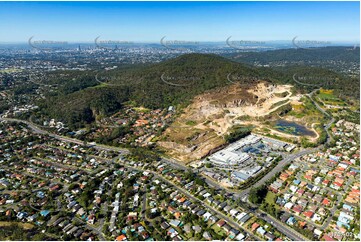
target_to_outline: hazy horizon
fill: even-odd
[[[0,2],[0,18],[1,34],[0,43],[25,43],[32,36],[38,40],[52,40],[73,42],[77,43],[92,42],[98,36],[105,40],[135,41],[145,43],[157,43],[164,35],[170,40],[177,40],[207,42],[223,42],[230,36],[235,40],[272,41],[288,41],[297,36],[301,40],[309,40],[359,43],[360,27],[359,21],[360,15],[359,2]]]

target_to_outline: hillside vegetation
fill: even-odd
[[[340,93],[350,95],[359,93],[358,80],[347,79],[332,71],[316,68],[297,67],[278,70],[270,68],[256,68],[215,55],[195,54],[187,54],[161,63],[144,66],[129,66],[105,72],[88,71],[84,72],[65,72],[60,79],[54,77],[52,82],[59,85],[57,92],[52,92],[39,104],[44,115],[48,115],[58,120],[66,122],[70,127],[80,127],[95,120],[99,115],[106,116],[122,108],[124,102],[131,102],[135,105],[152,109],[159,108],[166,108],[170,106],[177,106],[181,108],[187,106],[194,97],[209,90],[230,85],[236,82],[246,87],[254,85],[260,79],[279,84],[286,83],[294,85],[292,77],[296,72],[298,76],[305,74],[310,75],[317,74],[322,77],[336,78],[337,81],[328,83],[330,89],[336,89],[335,93]],[[305,92],[312,88],[296,84],[297,88]]]
[[[253,52],[233,53],[225,55],[225,56],[233,59],[239,61],[250,64],[256,62],[263,64],[268,64],[271,62],[283,61],[289,63],[302,62],[309,65],[311,64],[320,66],[322,62],[329,61],[339,61],[348,62],[359,63],[360,48],[346,47],[333,47],[329,47],[313,48],[293,48],[273,50],[258,52]]]

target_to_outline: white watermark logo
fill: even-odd
[[[256,48],[262,45],[265,45],[266,43],[265,41],[249,40],[231,40],[232,36],[229,36],[226,40],[227,47],[228,46],[232,48],[241,50],[249,48]]]
[[[67,41],[43,40],[33,40],[34,36],[33,36],[28,39],[28,43],[32,48],[40,50],[47,51],[54,50],[54,49],[63,47],[69,44],[68,43]]]
[[[300,85],[304,86],[313,87],[329,87],[335,82],[335,78],[326,77],[322,76],[304,76],[298,75],[295,73],[292,78],[293,78],[293,81]]]
[[[329,41],[311,40],[297,40],[298,36],[295,36],[292,40],[292,44],[295,48],[300,49],[314,48],[319,47],[323,47],[330,46],[332,43]]]
[[[163,73],[160,78],[162,82],[163,82],[169,85],[179,87],[184,87],[191,86],[195,81],[199,81],[201,79],[197,77],[183,76],[175,76],[167,75],[164,73]]]
[[[125,84],[116,84],[116,80],[113,80],[111,76],[106,76],[100,77],[99,74],[101,73],[97,73],[94,77],[95,77],[95,81],[102,85],[106,86],[113,87],[125,86]],[[103,72],[105,73],[108,71]]]
[[[160,43],[162,46],[168,49],[175,50],[187,50],[186,46],[187,47],[192,47],[200,44],[199,43],[198,41],[194,41],[176,40],[166,40],[166,36],[165,36],[161,38]]]
[[[258,81],[260,78],[257,76],[251,76],[245,75],[234,73],[228,73],[226,77],[227,81],[231,83],[247,82],[254,81]]]
[[[95,38],[94,42],[97,48],[110,50],[114,50],[118,48],[118,45],[127,45],[134,44],[134,42],[133,41],[115,40],[100,40],[100,37],[102,36],[99,36]]]

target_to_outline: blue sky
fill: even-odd
[[[298,39],[333,41],[359,41],[360,29],[359,21],[360,17],[359,2],[0,2],[0,42],[25,42],[32,36],[39,40],[52,40],[73,42],[82,41],[92,42],[98,35],[105,40],[120,40],[140,42],[158,42],[164,36],[171,40],[208,41],[223,41],[231,35],[233,39],[252,40],[289,40],[298,35]]]

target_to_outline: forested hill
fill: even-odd
[[[325,68],[342,73],[348,74],[352,73],[356,76],[358,76],[360,65],[360,47],[324,47],[322,48],[308,48],[304,49],[300,48],[295,48],[274,50],[258,52],[238,52],[227,54],[224,56],[232,60],[253,65],[266,65],[272,67],[284,67],[298,65],[305,65],[309,67],[320,67]]]
[[[183,107],[189,103],[193,97],[211,89],[237,83],[246,87],[254,84],[260,79],[278,83],[294,83],[291,78],[295,70],[281,71],[270,68],[256,68],[249,65],[239,63],[216,55],[194,54],[187,54],[164,62],[147,66],[123,68],[105,72],[101,71],[97,72],[91,71],[77,75],[67,73],[62,79],[57,93],[49,95],[43,102],[39,104],[43,113],[53,118],[64,121],[68,124],[77,127],[95,120],[97,116],[105,116],[121,109],[124,103],[130,101],[136,105],[153,109],[158,108],[165,108],[172,105]],[[318,69],[308,68],[302,72],[311,73],[320,73]],[[323,71],[326,75],[337,76],[337,74],[329,71]]]
[[[150,108],[167,107],[170,105],[177,105],[188,101],[194,96],[203,92],[214,88],[221,87],[231,84],[227,79],[228,73],[235,73],[245,77],[241,84],[249,85],[253,83],[254,77],[259,77],[259,72],[254,68],[213,55],[188,54],[157,64],[142,69],[122,71],[114,71],[106,74],[110,76],[115,76],[119,78],[110,82],[129,86],[133,89],[131,99],[139,104]]]
[[[241,61],[247,63],[260,62],[258,63],[266,64],[270,62],[279,61],[284,61],[289,63],[294,62],[303,62],[306,64],[312,62],[331,61],[335,61],[352,62],[359,63],[360,47],[324,47],[322,48],[295,48],[274,50],[258,52],[237,52],[225,55],[236,61]]]
[[[158,108],[165,108],[172,105],[186,105],[196,95],[202,93],[207,90],[232,84],[227,79],[227,75],[232,72],[246,77],[241,84],[250,85],[255,81],[250,77],[258,77],[259,73],[254,68],[214,55],[188,54],[160,63],[147,66],[130,68],[108,71],[90,72],[76,76],[68,73],[68,79],[63,78],[58,93],[49,95],[43,102],[39,104],[43,111],[50,116],[67,123],[80,125],[94,121],[96,115],[107,115],[122,108],[124,102],[131,101],[138,106],[142,106],[153,109]]]

